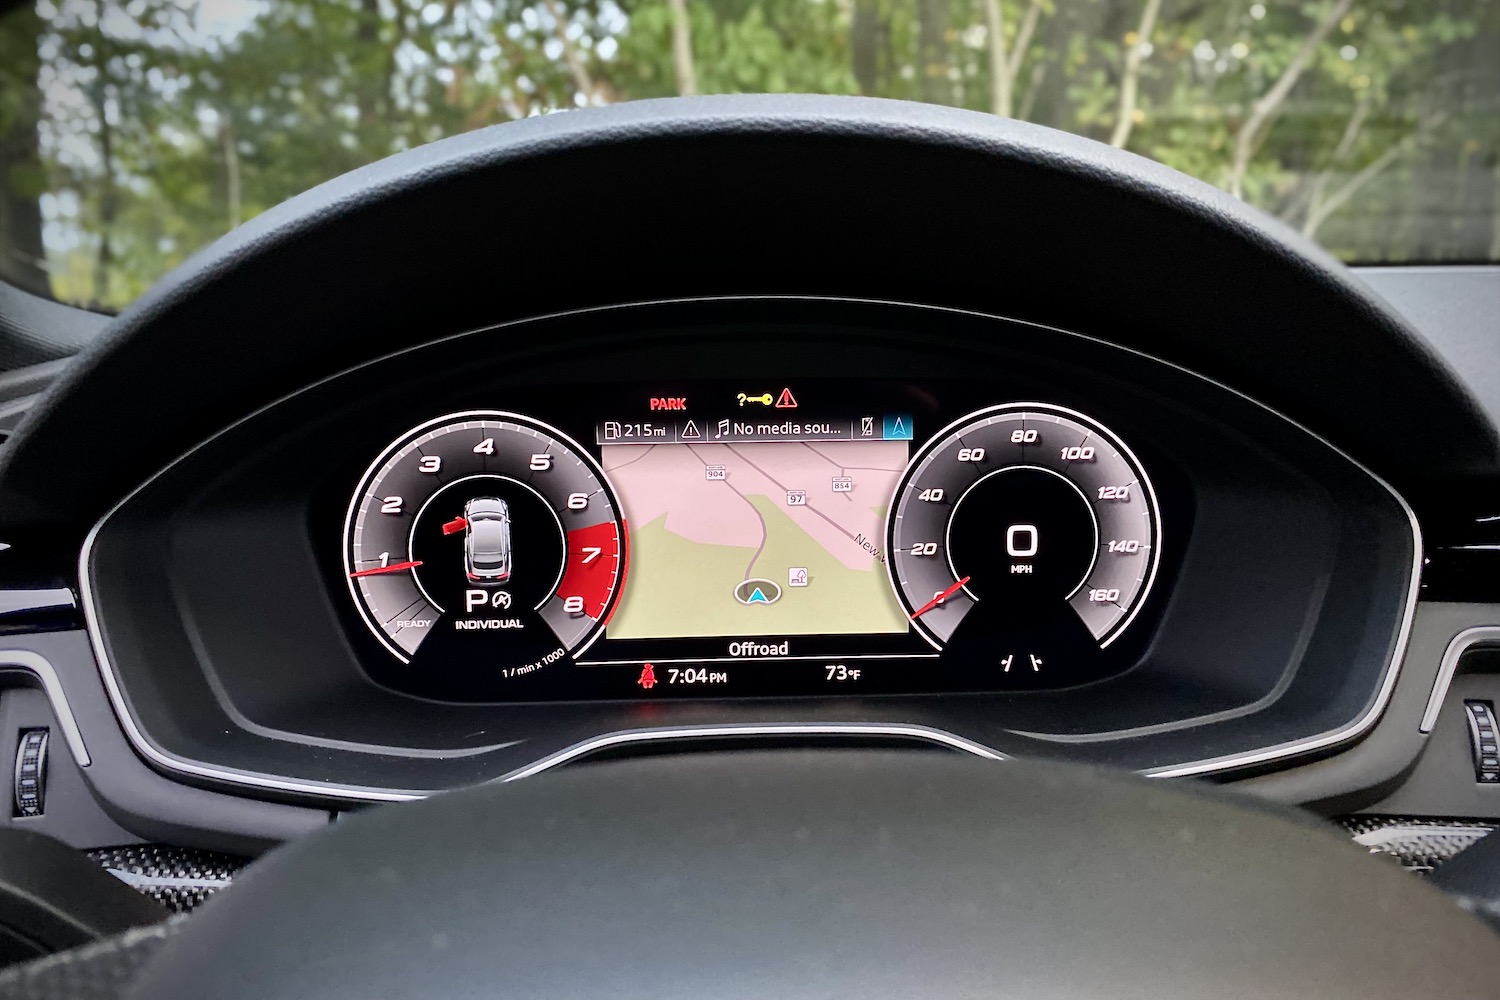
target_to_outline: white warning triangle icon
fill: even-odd
[[[701,434],[694,421],[689,420],[682,429],[680,436],[682,440],[697,439],[701,438]]]

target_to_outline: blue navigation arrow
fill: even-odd
[[[737,584],[734,590],[735,599],[745,605],[759,604],[766,605],[775,604],[783,595],[782,588],[776,582],[763,578],[749,578]]]

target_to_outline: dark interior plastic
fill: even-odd
[[[115,879],[91,859],[58,840],[33,831],[17,829],[0,829],[0,966],[86,945],[133,928],[158,923],[168,916],[164,906]]]

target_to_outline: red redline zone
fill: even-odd
[[[567,563],[557,593],[564,598],[577,596],[583,598],[585,614],[594,619],[599,619],[617,586],[623,583],[624,569],[621,559],[621,533],[614,521],[606,521],[599,524],[567,532]],[[600,555],[591,562],[585,563],[584,548],[600,548]]]
[[[630,548],[627,520],[621,517],[618,535],[620,550],[620,569],[615,583],[616,596],[621,598],[629,570]],[[607,627],[619,608],[620,602],[617,598],[603,624]]]

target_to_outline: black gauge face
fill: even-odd
[[[952,662],[962,662],[981,672],[997,670],[1019,683],[1032,674],[1040,686],[1087,675],[1094,660],[1129,625],[1147,595],[1158,565],[1160,518],[1154,490],[1137,460],[1111,432],[1079,413],[1047,404],[1017,403],[973,413],[939,432],[915,459],[897,489],[888,537],[892,580],[917,629]]]
[[[615,606],[624,572],[625,556],[619,504],[593,460],[561,432],[531,419],[495,411],[473,411],[443,417],[418,427],[387,448],[366,474],[350,506],[346,524],[345,567],[351,593],[369,629],[393,656],[417,669],[444,670],[459,662],[495,681],[519,678],[571,660],[592,642]]]

